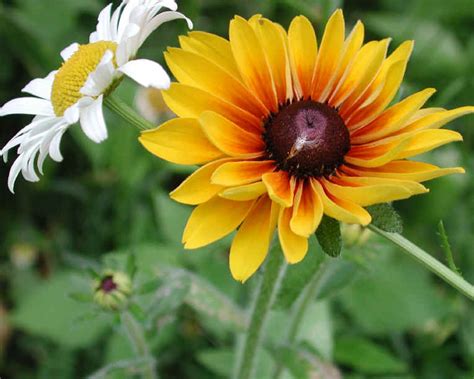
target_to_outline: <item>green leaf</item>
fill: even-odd
[[[303,379],[310,379],[310,375],[312,366],[310,361],[306,358],[304,354],[294,347],[286,346],[282,346],[272,349],[272,354],[276,362],[287,368],[294,378]]]
[[[143,284],[137,291],[138,294],[143,295],[148,294],[154,292],[162,285],[162,281],[158,279],[154,279]]]
[[[201,351],[197,353],[197,359],[199,363],[200,363],[213,373],[220,377],[227,378],[231,377],[233,365],[234,355],[234,351],[231,349],[207,349]]]
[[[90,310],[90,305],[73,300],[68,295],[76,290],[71,279],[72,272],[64,272],[58,274],[50,280],[44,282],[31,289],[28,295],[19,299],[17,307],[12,314],[12,321],[15,326],[32,334],[47,338],[59,344],[76,348],[89,346],[106,330],[107,326],[105,321],[98,319],[91,321],[77,322],[77,319]]]
[[[403,233],[403,225],[401,217],[391,204],[387,203],[383,203],[367,207],[367,210],[372,217],[372,224],[377,227],[387,232],[394,233]]]
[[[289,265],[283,280],[280,290],[274,303],[273,308],[278,309],[288,309],[298,297],[318,269],[324,256],[318,252],[316,247],[317,245],[314,237],[310,237],[308,253],[301,264]]]
[[[340,223],[336,220],[327,216],[323,216],[320,224],[316,232],[316,236],[321,247],[326,254],[332,257],[337,257],[340,255],[342,247],[342,240],[341,236]]]
[[[81,292],[74,292],[69,294],[69,297],[76,301],[84,303],[92,303],[93,301],[93,297],[91,293]]]
[[[137,269],[136,262],[136,257],[134,253],[132,252],[131,251],[128,255],[126,265],[126,272],[128,276],[132,279],[134,278]]]
[[[321,278],[317,295],[317,299],[322,299],[332,295],[352,283],[358,271],[358,267],[355,263],[345,260],[333,260],[327,262],[325,272]]]
[[[374,375],[379,374],[401,374],[406,372],[407,368],[404,362],[394,356],[386,349],[368,340],[357,337],[344,336],[336,340],[335,353],[335,358],[337,363],[346,365],[362,373]]]
[[[441,246],[445,254],[448,265],[451,270],[458,273],[461,276],[461,272],[456,265],[454,261],[454,259],[452,251],[446,231],[442,220],[440,220],[438,224],[438,234],[441,244]]]

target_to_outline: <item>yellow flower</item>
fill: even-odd
[[[315,232],[324,214],[346,223],[366,225],[372,221],[364,206],[403,199],[428,191],[420,182],[451,173],[464,173],[462,168],[443,168],[407,159],[453,141],[463,140],[459,133],[439,128],[459,116],[474,112],[474,107],[464,107],[449,111],[438,108],[421,108],[435,90],[426,89],[390,106],[401,84],[413,45],[412,41],[405,42],[387,56],[389,39],[364,43],[364,25],[359,21],[346,39],[343,12],[339,9],[330,17],[319,47],[312,24],[303,15],[294,18],[287,32],[279,25],[258,15],[248,21],[238,16],[230,22],[230,41],[205,32],[193,32],[180,38],[181,48],[169,48],[165,60],[178,81],[163,93],[166,104],[180,117],[165,123],[156,129],[142,134],[140,141],[151,152],[159,157],[178,164],[205,164],[170,194],[173,200],[196,206],[184,231],[183,242],[188,250],[212,243],[238,229],[230,249],[230,269],[235,279],[245,281],[256,271],[265,259],[273,233],[276,227],[284,255],[289,263],[301,262],[308,250],[308,237]]]

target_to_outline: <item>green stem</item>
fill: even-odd
[[[144,332],[141,326],[128,311],[124,311],[121,315],[122,324],[130,341],[137,356],[142,358],[151,363],[147,363],[143,371],[143,379],[158,379],[158,376],[156,372],[155,361],[151,355],[145,338]]]
[[[148,121],[141,116],[132,108],[115,95],[111,94],[104,98],[105,105],[125,120],[134,126],[141,130],[146,130],[154,128],[155,126],[154,124]]]
[[[284,345],[291,346],[294,342],[297,336],[298,331],[306,312],[307,308],[316,297],[319,291],[321,284],[321,280],[326,270],[328,264],[326,260],[325,260],[320,263],[311,280],[300,295],[292,308],[290,319],[288,325],[288,331],[283,342]],[[277,364],[273,378],[278,379],[283,373],[283,367],[281,364]]]
[[[247,329],[245,337],[238,353],[237,364],[234,379],[250,379],[254,373],[256,357],[261,342],[264,326],[273,303],[280,287],[287,266],[284,260],[282,252],[278,248],[274,248],[270,252],[260,284],[256,289],[256,294],[253,307],[251,313],[250,323]]]
[[[458,274],[450,269],[426,252],[399,234],[395,233],[388,233],[372,225],[368,225],[369,229],[400,247],[411,256],[436,275],[455,288],[471,300],[474,300],[474,286],[465,280]]]

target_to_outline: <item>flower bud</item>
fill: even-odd
[[[354,246],[362,246],[370,239],[372,232],[366,228],[362,227],[361,225],[353,224],[349,225],[343,223],[341,229],[341,233],[345,246],[349,247]]]
[[[130,278],[124,272],[114,272],[109,270],[104,272],[101,278],[94,282],[94,301],[104,308],[112,310],[120,309],[125,306],[132,291],[132,284]]]

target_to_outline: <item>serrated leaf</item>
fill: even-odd
[[[336,220],[327,216],[323,216],[320,224],[316,232],[316,236],[321,247],[326,254],[332,257],[337,257],[340,255],[342,247],[342,240],[341,236],[340,223]]]
[[[403,233],[403,225],[401,217],[391,204],[387,203],[383,203],[381,204],[377,204],[366,208],[369,213],[372,217],[372,225],[373,225],[387,232],[392,233]]]

